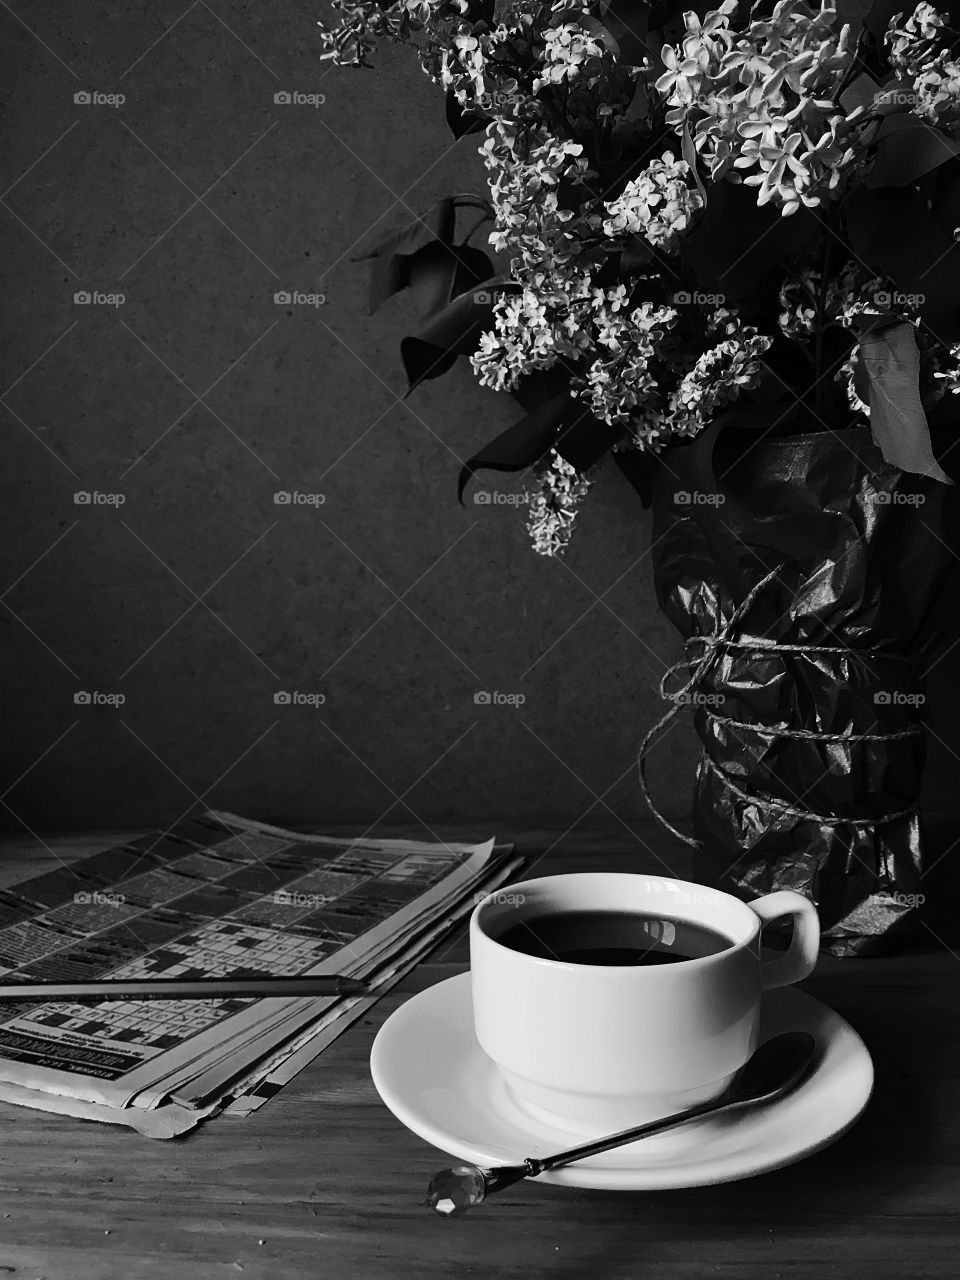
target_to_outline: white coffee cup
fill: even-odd
[[[813,972],[818,952],[820,927],[815,906],[798,892],[779,891],[746,904],[732,895],[693,883],[645,874],[588,872],[547,877],[514,884],[483,899],[472,912],[469,929],[474,1026],[478,1043],[499,1069],[517,1105],[535,1117],[579,1133],[596,1135],[676,1112],[718,1096],[757,1048],[761,991],[798,982]],[[704,926],[729,942],[725,948],[698,958],[657,965],[594,965],[533,956],[502,944],[496,937],[511,925],[559,911],[626,911]],[[794,933],[788,950],[771,959],[760,959],[761,923],[792,916]]]

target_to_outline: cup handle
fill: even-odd
[[[794,921],[794,934],[787,952],[771,960],[763,961],[761,965],[761,987],[765,990],[787,986],[802,980],[812,973],[818,957],[820,934],[819,917],[815,906],[804,895],[785,889],[746,903],[764,923],[786,916],[792,916]]]

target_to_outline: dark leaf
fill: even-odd
[[[429,240],[436,239],[445,244],[452,243],[455,228],[456,202],[453,197],[444,197],[423,214],[409,221],[396,231],[390,233],[377,242],[364,253],[353,257],[350,261],[360,261],[396,253],[411,254]]]
[[[644,508],[649,508],[652,498],[652,471],[656,458],[649,451],[633,450],[622,450],[613,454],[614,460],[619,469],[638,495]]]
[[[415,307],[421,316],[430,316],[448,303],[453,291],[453,284],[459,262],[454,248],[442,244],[438,241],[434,241],[420,248],[414,255],[393,260],[407,263],[408,284]]]
[[[461,293],[435,314],[418,334],[406,337],[401,342],[401,355],[408,378],[408,394],[422,381],[438,377],[450,369],[459,355],[475,351],[482,332],[491,325],[491,306],[498,290],[518,288],[514,282],[499,278],[484,282],[487,288]]]
[[[493,276],[493,268],[489,257],[481,250],[466,245],[446,246],[435,240],[421,249],[409,259],[409,286],[416,308],[422,316],[431,316],[447,305],[452,298]]]
[[[375,259],[371,275],[370,314],[374,313],[385,300],[409,285],[409,259],[420,249],[432,242],[448,245],[452,243],[456,214],[455,200],[445,197],[422,216],[384,238],[366,252],[351,260]]]
[[[953,483],[936,461],[933,454],[928,423],[921,402],[919,388],[920,358],[913,324],[902,322],[867,334],[860,339],[858,366],[862,371],[868,394],[860,397],[869,402],[871,428],[874,441],[887,461],[905,471],[930,477],[948,483]]]
[[[406,255],[388,255],[376,258],[371,274],[369,301],[369,314],[373,315],[386,299],[406,288],[409,283],[409,268],[410,258]]]
[[[867,72],[863,72],[856,76],[841,94],[840,103],[848,115],[856,109],[863,106],[867,106],[872,103],[880,88],[876,79]]]
[[[578,399],[571,399],[567,413],[564,417],[560,434],[554,447],[563,458],[579,471],[585,471],[601,459],[624,434],[622,429],[612,427],[598,419]]]
[[[492,279],[495,273],[491,259],[483,250],[464,244],[457,247],[458,265],[452,296],[465,292]]]
[[[511,393],[527,414],[545,405],[551,400],[569,391],[571,371],[564,363],[559,362],[548,369],[536,370],[523,376]]]
[[[473,474],[482,469],[517,471],[531,466],[553,448],[573,466],[582,471],[594,465],[623,436],[623,432],[598,421],[580,401],[570,396],[569,391],[563,391],[532,411],[492,441],[467,461],[461,471],[458,490],[461,502],[464,489]]]
[[[618,45],[623,63],[632,66],[640,66],[651,53],[658,57],[661,49],[648,41],[648,27],[650,6],[642,0],[602,0],[599,11],[599,19],[614,37]]]
[[[450,370],[456,362],[457,353],[444,350],[442,347],[423,341],[416,337],[404,337],[400,344],[401,357],[408,380],[408,395],[421,382],[439,377]]]
[[[914,191],[902,189],[885,188],[875,191],[858,190],[846,203],[847,229],[854,252],[868,265],[891,279],[900,291],[915,298],[922,318],[937,339],[948,346],[960,339],[960,248],[938,223]]]
[[[557,439],[570,399],[568,392],[562,392],[512,425],[467,460],[459,475],[458,496],[462,504],[463,493],[472,476],[479,470],[486,469],[509,472],[522,470],[530,466],[547,453]]]
[[[873,36],[878,43],[882,44],[890,20],[897,12],[904,13],[909,12],[909,7],[900,0],[874,0],[873,4],[863,20],[865,29]]]
[[[876,159],[866,175],[865,184],[868,189],[907,186],[960,154],[960,145],[944,133],[913,114],[899,112],[885,117],[874,139]]]

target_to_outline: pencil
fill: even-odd
[[[188,980],[164,979],[107,980],[76,983],[24,983],[0,985],[0,1001],[43,1001],[73,1003],[110,1000],[162,1000],[340,996],[366,994],[370,988],[366,981],[340,975],[293,977],[268,976],[252,978],[214,977]]]

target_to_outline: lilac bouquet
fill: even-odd
[[[481,466],[524,472],[533,477],[528,526],[537,552],[561,553],[599,461],[609,452],[640,476],[651,460],[732,413],[767,430],[836,430],[867,419],[885,459],[904,470],[950,482],[933,455],[931,428],[945,426],[960,380],[960,37],[954,13],[922,3],[906,15],[890,0],[878,0],[858,33],[827,4],[726,0],[716,8],[624,0],[333,0],[336,22],[322,26],[323,56],[343,65],[366,66],[379,38],[414,44],[425,72],[445,91],[447,120],[458,137],[480,132],[489,193],[451,196],[374,248],[373,306],[408,286],[427,305],[421,329],[403,340],[402,354],[411,387],[445,372],[463,354],[484,386],[515,395],[525,416],[466,462],[460,488]],[[490,254],[457,235],[457,222],[469,210],[489,225]]]

